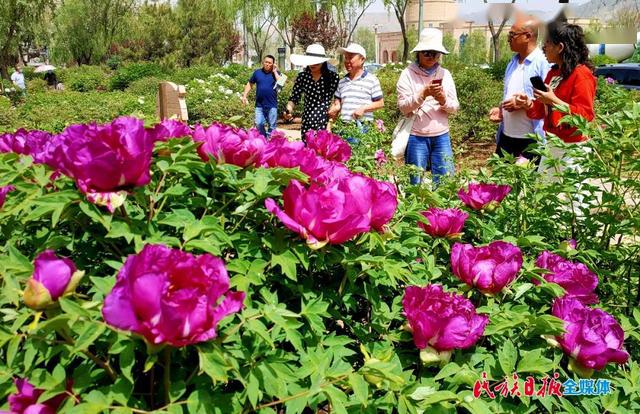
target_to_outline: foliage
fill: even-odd
[[[324,10],[320,10],[314,13],[308,12],[301,15],[292,21],[291,30],[295,33],[297,42],[305,50],[307,46],[313,43],[319,43],[324,46],[326,50],[333,50],[341,45],[342,39],[346,35],[339,32],[339,29],[335,23],[331,14]]]
[[[145,77],[153,76],[158,77],[163,75],[164,71],[159,65],[152,63],[132,63],[117,70],[111,78],[110,83],[110,90],[124,90],[132,82]]]
[[[109,75],[101,66],[83,66],[79,67],[70,68],[59,71],[59,81],[64,83],[66,89],[79,92],[102,91],[107,89],[109,85]]]
[[[605,55],[596,55],[591,57],[591,60],[594,66],[599,66],[609,64],[613,64],[618,63],[618,60],[609,56]]]
[[[487,55],[488,53],[486,43],[486,37],[484,33],[478,30],[472,30],[470,33],[460,51],[460,59],[469,65],[472,64],[480,64],[488,62]]]
[[[191,119],[206,124],[216,120],[235,124],[239,126],[248,127],[253,125],[254,115],[253,117],[254,110],[253,105],[242,106],[240,95],[242,88],[244,84],[223,73],[215,73],[203,79],[196,78],[187,84],[187,105],[189,113]]]

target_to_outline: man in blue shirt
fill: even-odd
[[[539,76],[544,80],[550,67],[542,51],[537,47],[538,31],[539,23],[532,16],[518,16],[508,34],[508,41],[511,49],[515,54],[507,66],[504,79],[503,100],[500,107],[492,108],[489,115],[491,121],[500,122],[496,138],[497,147],[496,152],[500,157],[507,153],[516,157],[520,155],[539,163],[539,158],[526,150],[528,146],[537,142],[528,134],[536,134],[544,140],[543,120],[533,120],[528,118],[525,110],[516,106],[515,96],[522,91],[533,99],[533,87],[529,78]]]
[[[266,137],[270,136],[272,132],[276,128],[278,112],[277,107],[277,93],[275,87],[277,81],[281,75],[277,69],[275,62],[275,58],[271,55],[267,55],[263,61],[263,67],[255,71],[245,86],[242,98],[242,104],[247,105],[247,97],[251,89],[252,85],[256,85],[255,124],[261,134]],[[265,129],[265,123],[268,123],[268,129]]]

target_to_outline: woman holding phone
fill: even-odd
[[[443,35],[440,30],[432,28],[422,29],[418,44],[411,52],[416,54],[416,60],[401,73],[397,85],[398,107],[407,118],[415,115],[405,154],[405,162],[425,170],[430,167],[434,186],[438,185],[442,175],[452,175],[454,171],[453,155],[449,133],[448,117],[459,109],[455,85],[450,72],[442,67],[439,62],[442,54],[448,54],[442,43]],[[422,180],[422,176],[411,176],[411,184],[419,184]]]
[[[547,59],[553,66],[547,75],[543,85],[540,85],[539,79],[531,79],[534,89],[535,100],[531,99],[524,94],[520,94],[516,98],[517,105],[527,109],[527,116],[532,119],[544,119],[544,132],[553,133],[566,143],[577,143],[585,141],[587,137],[583,136],[573,127],[559,123],[566,113],[556,110],[553,105],[567,106],[570,114],[578,114],[590,122],[594,117],[594,103],[596,87],[596,79],[593,74],[593,67],[588,57],[589,52],[585,42],[583,31],[581,27],[564,21],[554,21],[547,26],[547,36],[543,47],[543,51]]]

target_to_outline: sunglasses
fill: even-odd
[[[430,57],[433,58],[437,57],[440,53],[441,52],[430,50],[428,51],[420,51],[419,53],[426,57]]]
[[[523,32],[508,32],[507,37],[509,39],[511,39],[524,34],[529,34],[528,30]]]

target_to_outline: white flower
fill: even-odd
[[[211,101],[211,99],[207,98],[205,98],[203,102],[206,103],[212,102]]]
[[[229,89],[226,89],[224,92],[224,94],[228,96],[233,94],[233,91]]]
[[[204,84],[205,82],[204,80],[200,79],[195,79],[196,82],[200,84]]]
[[[205,94],[210,95],[214,92],[213,91],[207,88],[207,89],[204,90]]]
[[[220,85],[219,87],[218,85],[218,90],[219,92],[224,94],[225,93],[225,89],[224,87]]]
[[[137,100],[139,104],[143,105],[145,102],[145,101],[144,97],[141,96],[137,98],[139,99]]]

